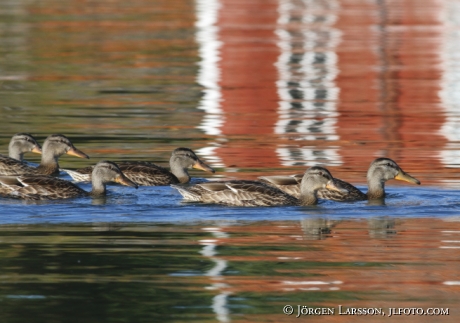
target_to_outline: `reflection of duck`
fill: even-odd
[[[53,199],[62,199],[87,196],[102,196],[106,194],[106,182],[115,182],[120,184],[137,188],[137,185],[125,177],[119,168],[115,163],[104,161],[100,161],[94,168],[92,175],[92,188],[91,192],[87,192],[71,182],[61,179],[49,176],[0,176],[0,193],[9,197],[38,200]]]
[[[322,240],[331,235],[331,229],[340,221],[336,220],[332,220],[321,218],[313,217],[309,217],[300,220],[302,230],[304,234],[305,239],[312,240]]]
[[[318,190],[318,198],[335,200],[336,201],[351,201],[364,200],[381,199],[385,196],[385,192],[384,188],[385,182],[391,179],[401,180],[420,185],[420,181],[406,173],[392,160],[388,158],[378,158],[371,163],[367,174],[368,188],[368,192],[364,193],[354,186],[347,182],[336,179],[340,186],[346,189],[348,193],[328,190]],[[260,177],[261,181],[274,186],[294,196],[300,196],[300,175],[294,175],[290,176],[270,176]]]
[[[32,152],[40,154],[42,153],[41,146],[35,139],[32,135],[25,133],[17,133],[12,137],[10,141],[8,150],[9,154],[8,156],[0,155],[0,175],[6,175],[12,171],[11,169],[16,165],[18,161],[23,162],[23,155],[28,152]]]
[[[237,206],[266,206],[289,205],[312,205],[317,204],[317,190],[322,189],[334,190],[344,192],[344,190],[336,185],[332,176],[328,170],[322,167],[311,167],[305,173],[301,182],[301,193],[298,199],[272,186],[256,181],[237,180],[217,182],[210,182],[198,184],[191,186],[171,185],[181,193],[186,200],[191,201],[209,203],[214,203]]]
[[[125,175],[125,176],[139,185],[152,186],[156,186],[183,183],[188,183],[191,179],[187,169],[190,167],[214,173],[214,170],[209,166],[201,161],[191,149],[185,148],[178,148],[173,151],[170,160],[170,171],[164,168],[149,162],[121,162],[117,163]],[[73,171],[64,169],[75,181],[89,181],[91,177],[91,172],[93,167],[87,167],[85,168]]]
[[[66,154],[82,158],[89,158],[86,154],[75,148],[69,139],[63,135],[59,134],[54,134],[47,137],[42,148],[42,156],[40,165],[37,167],[30,166],[20,161],[12,160],[8,161],[8,166],[2,169],[1,175],[56,175],[59,171],[58,159],[61,155]]]
[[[370,238],[377,239],[385,239],[393,237],[396,235],[397,231],[395,228],[396,224],[396,219],[389,217],[372,217],[367,219],[369,231]]]

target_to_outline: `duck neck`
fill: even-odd
[[[106,195],[106,185],[102,180],[102,179],[97,176],[92,176],[92,186],[91,195],[94,196],[102,196]]]
[[[18,150],[14,149],[11,149],[9,152],[9,157],[20,161],[23,161],[23,157],[24,153],[22,153]]]
[[[181,184],[182,183],[188,183],[190,180],[191,179],[189,174],[188,173],[187,169],[175,163],[171,160],[170,163],[170,169],[171,173],[175,175]]]
[[[377,179],[373,178],[369,178],[371,179],[368,179],[368,191],[367,193],[368,199],[380,199],[384,198],[385,194],[385,188],[384,190],[385,182],[382,180]]]
[[[8,148],[9,156],[9,157],[20,161],[22,162],[25,151],[23,146],[17,142],[13,140],[12,141],[11,140]]]
[[[59,173],[59,171],[58,156],[51,155],[44,152],[42,155],[42,158],[40,164],[37,169],[43,174],[48,175],[52,175],[58,173]]]
[[[299,198],[300,204],[301,205],[316,205],[318,202],[317,194],[317,190],[312,190],[307,187],[306,188],[304,184],[302,187],[301,185],[301,193]]]

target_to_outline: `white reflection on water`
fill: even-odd
[[[460,49],[460,1],[446,1],[444,7],[442,21],[444,22],[443,35],[443,40],[441,49],[442,69],[441,89],[439,94],[445,113],[446,120],[440,131],[442,135],[446,137],[448,142],[444,148],[440,152],[440,158],[442,163],[447,166],[459,168],[460,150],[460,146],[458,143],[460,140]]]
[[[277,149],[277,153],[281,160],[284,166],[314,166],[320,164],[329,166],[333,165],[335,166],[339,166],[342,164],[340,155],[338,154],[339,147],[331,147],[327,149],[310,146],[300,147],[290,147],[281,147]]]
[[[313,291],[328,290],[332,290],[336,291],[341,289],[336,285],[340,285],[344,283],[341,281],[333,281],[329,282],[323,281],[283,281],[282,283],[285,285],[290,286],[288,287],[283,288],[283,291]],[[306,286],[313,286],[311,287],[304,287]]]
[[[295,133],[295,140],[322,140],[335,141],[340,139],[336,131],[338,114],[337,103],[340,91],[335,82],[338,73],[336,48],[341,38],[341,32],[333,27],[340,7],[337,0],[279,0],[277,25],[273,27],[278,39],[277,45],[280,51],[278,59],[275,63],[278,71],[278,79],[274,79],[279,97],[278,120],[273,126],[273,133],[283,136]],[[222,128],[225,123],[225,114],[221,107],[222,95],[220,86],[221,76],[220,52],[224,39],[219,39],[219,12],[221,5],[218,0],[200,0],[196,2],[197,32],[196,36],[201,60],[197,80],[204,88],[204,94],[198,107],[206,112],[203,120],[199,126],[207,135],[223,137]],[[300,147],[289,146],[278,147],[275,153],[280,157],[282,166],[306,166],[321,163],[327,166],[343,164],[336,145],[326,148]],[[207,147],[204,155],[213,156],[217,165],[208,160],[214,166],[225,167],[215,152],[218,143],[213,147]],[[238,85],[246,88],[247,83]]]
[[[438,248],[445,249],[459,249],[460,247],[456,244],[460,244],[460,240],[441,240],[441,243],[451,244],[451,243],[455,244],[453,246],[451,245],[445,246],[441,246]],[[456,239],[458,233],[460,235],[460,231],[451,230],[447,231],[448,230],[443,230],[441,234],[450,236],[454,235]],[[444,281],[443,284],[446,285],[452,286],[456,286],[460,285],[460,281]],[[452,221],[459,221],[458,217],[448,220],[443,220],[447,222]]]
[[[197,77],[197,82],[204,87],[203,92],[203,96],[198,107],[206,112],[203,122],[198,128],[203,130],[207,135],[220,135],[222,126],[225,119],[220,104],[222,96],[219,84],[220,78],[220,70],[218,64],[220,60],[219,51],[222,44],[218,39],[218,33],[219,29],[216,24],[218,19],[218,12],[221,6],[219,0],[196,0],[196,12],[197,20],[195,25],[197,29],[196,36],[196,40],[199,46],[199,55],[201,59],[199,63],[199,69]]]
[[[281,51],[276,65],[278,69],[279,79],[276,83],[280,100],[278,110],[279,118],[274,131],[278,134],[296,134],[296,139],[307,140],[339,140],[336,132],[337,114],[337,102],[340,91],[335,82],[338,72],[335,49],[340,41],[341,34],[339,30],[332,27],[337,18],[337,13],[340,8],[337,1],[314,0],[280,0],[278,9],[279,13],[278,26],[275,32],[279,38],[278,45]],[[277,152],[281,159],[284,166],[303,165],[313,165],[319,162],[328,165],[342,165],[337,146],[326,149],[320,149],[312,147],[279,147]],[[301,27],[292,28],[293,23]]]
[[[212,164],[214,168],[215,167],[225,167],[222,160],[221,159],[215,152],[215,151],[219,146],[217,145],[215,146],[210,146],[201,148],[196,150],[197,154],[204,157],[208,163]]]
[[[219,243],[219,239],[224,239],[229,237],[227,233],[222,231],[221,228],[215,227],[205,227],[201,229],[212,233],[216,239],[203,239],[199,241],[204,247],[200,253],[215,263],[215,266],[206,272],[205,275],[211,277],[212,282],[211,286],[206,287],[206,289],[215,290],[219,291],[219,294],[214,297],[212,307],[213,311],[216,313],[216,317],[219,322],[230,322],[230,313],[228,307],[228,296],[232,293],[228,291],[228,285],[222,281],[224,280],[223,272],[228,266],[228,262],[224,259],[215,256],[217,253],[216,248]]]

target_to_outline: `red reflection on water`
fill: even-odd
[[[445,168],[437,156],[448,140],[438,133],[445,121],[438,93],[441,89],[440,46],[443,31],[441,17],[444,5],[437,1],[425,1],[422,7],[415,1],[363,3],[349,0],[327,2],[315,1],[305,5],[303,18],[313,16],[313,21],[300,21],[293,13],[282,29],[293,37],[291,57],[311,54],[306,45],[311,39],[304,35],[313,30],[316,36],[337,31],[341,38],[336,45],[332,45],[331,35],[324,44],[319,40],[313,50],[317,55],[333,50],[337,56],[338,75],[332,80],[340,91],[338,98],[325,98],[334,108],[323,115],[308,109],[325,102],[317,97],[296,99],[304,105],[300,111],[291,106],[292,124],[313,120],[323,124],[324,118],[332,120],[330,127],[306,127],[300,133],[297,127],[293,132],[276,133],[275,128],[282,118],[279,110],[281,99],[279,92],[280,73],[276,66],[282,51],[277,42],[281,36],[276,34],[281,15],[280,6],[285,3],[299,5],[293,1],[236,1],[222,0],[216,24],[219,29],[218,37],[222,44],[219,50],[221,59],[219,63],[222,117],[223,123],[219,128],[226,141],[214,151],[224,165],[242,168],[261,168],[297,165],[289,156],[279,156],[278,148],[283,147],[313,151],[300,159],[299,166],[303,169],[309,164],[323,162],[346,179],[364,182],[366,169],[375,157],[390,157],[426,184],[446,175],[432,176],[434,169],[441,170]],[[315,151],[328,151],[332,146],[338,148],[338,157],[327,155],[325,160],[315,159]],[[329,77],[327,73],[318,78],[320,83]],[[286,69],[292,69],[296,62],[289,62]],[[294,95],[288,104],[297,103]],[[315,69],[319,65],[314,62],[309,67]],[[336,21],[331,24],[326,21],[331,17]],[[336,117],[331,117],[334,110],[338,112]],[[311,134],[315,138],[306,140]]]
[[[389,218],[371,218],[360,220],[342,220],[332,221],[310,218],[302,219],[300,225],[290,222],[270,222],[241,226],[219,226],[219,232],[225,232],[225,236],[215,239],[214,243],[220,247],[224,255],[217,252],[216,256],[228,266],[232,268],[252,268],[243,266],[249,262],[256,264],[263,262],[263,268],[270,268],[271,274],[254,274],[249,277],[237,272],[220,276],[220,283],[225,282],[224,292],[236,294],[249,293],[278,293],[288,299],[292,295],[304,292],[305,298],[319,295],[314,306],[326,305],[331,306],[382,307],[389,316],[389,307],[436,307],[449,308],[451,315],[444,318],[448,321],[453,321],[450,317],[459,311],[455,308],[456,296],[459,290],[458,273],[459,265],[457,260],[460,250],[458,237],[460,226],[456,220],[428,218],[405,219]],[[227,246],[244,248],[251,251],[249,255],[234,253],[224,254]],[[349,317],[337,315],[328,319],[332,321],[348,321]],[[279,313],[277,322],[291,319]],[[356,292],[359,297],[346,297]],[[333,299],[328,299],[329,295],[338,295]],[[410,318],[405,316],[406,321]]]
[[[337,82],[341,89],[338,124],[338,132],[342,139],[353,142],[361,142],[361,145],[351,145],[340,151],[345,164],[355,165],[365,171],[373,157],[384,156],[392,158],[410,171],[418,173],[427,173],[435,169],[443,168],[438,158],[437,150],[445,146],[446,138],[438,134],[445,119],[439,105],[440,78],[442,73],[439,66],[440,40],[442,29],[431,27],[440,25],[439,17],[442,7],[438,1],[425,1],[423,8],[413,1],[403,1],[399,3],[376,2],[356,11],[356,1],[341,1],[342,9],[336,26],[343,31],[343,40],[338,49],[340,73]]]
[[[266,135],[271,135],[278,116],[277,112],[278,98],[275,82],[278,76],[274,65],[279,54],[274,37],[274,28],[277,18],[277,2],[263,0],[245,1],[223,0],[219,13],[218,25],[220,30],[218,36],[222,43],[220,51],[221,60],[220,64],[221,74],[220,82],[222,97],[221,108],[225,116],[225,121],[221,128],[222,134],[229,137],[244,136],[262,139],[255,145],[242,145],[231,141],[215,151],[226,165],[235,165],[239,167],[258,167],[262,164],[266,167],[277,167],[280,163],[276,154]]]

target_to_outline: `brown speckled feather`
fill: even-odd
[[[90,195],[90,194],[72,183],[61,179],[47,176],[20,176],[16,177],[12,176],[1,176],[0,181],[2,185],[0,190],[2,194],[12,197],[27,199],[38,200],[57,199],[73,197],[86,196]]]
[[[256,181],[233,180],[235,181],[201,183],[193,186],[189,186],[171,185],[175,188],[183,195],[186,200],[191,201],[237,206],[266,206],[289,205],[299,205],[301,201],[276,188]]]
[[[0,194],[9,197],[37,200],[60,199],[88,196],[102,196],[106,195],[106,183],[113,182],[132,187],[137,188],[138,185],[126,178],[120,169],[115,163],[108,161],[99,161],[95,167],[92,174],[92,188],[91,192],[87,192],[71,182],[58,178],[47,176],[31,176],[27,175],[21,176],[0,176]]]
[[[91,174],[94,168],[94,166],[89,166],[87,167],[75,170],[61,169],[59,170],[66,172],[72,179],[73,180],[77,182],[91,182]]]
[[[126,177],[135,182],[139,185],[150,186],[161,186],[180,183],[176,176],[167,169],[152,163],[144,162],[124,162],[119,164],[121,170],[122,170]]]
[[[167,169],[150,162],[138,161],[129,161],[125,162],[116,162],[126,177],[133,181],[139,185],[148,186],[162,186],[179,183],[179,181],[174,174],[173,174]],[[74,180],[81,181],[91,181],[91,173],[94,167],[93,165],[73,171],[65,170]]]
[[[320,189],[317,194],[318,198],[331,200],[338,201],[349,201],[366,200],[368,199],[367,195],[351,184],[339,179],[335,179],[338,185],[348,191],[347,193],[325,189]],[[278,188],[283,191],[297,198],[301,197],[300,196],[300,185],[302,178],[303,174],[297,174],[289,176],[273,176],[259,177],[259,180],[263,182]]]
[[[346,192],[346,190],[338,185],[330,173],[325,167],[315,166],[306,170],[301,181],[301,193],[299,198],[294,197],[271,185],[258,181],[238,180],[219,182],[211,182],[199,184],[192,186],[172,185],[172,187],[177,189],[186,200],[237,206],[285,206],[294,205],[299,206],[314,205],[318,203],[317,195],[317,191],[322,188]],[[286,183],[283,178],[278,177],[275,181]],[[292,182],[292,179],[287,180]]]
[[[350,183],[343,181],[339,179],[334,179],[340,186],[348,191],[348,193],[345,193],[337,191],[333,191],[325,189],[320,189],[317,194],[318,198],[344,202],[356,201],[363,200],[367,200],[368,196]]]
[[[25,174],[36,175],[40,175],[42,174],[38,168],[29,165],[23,162],[11,158],[6,156],[0,155],[0,175],[7,175],[5,176],[14,175],[21,175]]]
[[[134,181],[139,185],[150,186],[159,186],[180,183],[188,183],[191,179],[187,169],[193,168],[213,173],[216,172],[211,167],[200,160],[192,150],[188,148],[181,147],[175,149],[171,155],[169,163],[170,170],[149,162],[139,161],[135,161],[119,162],[118,164],[127,177]],[[64,170],[76,181],[86,181],[90,180],[89,174],[92,168],[85,168],[74,171]]]
[[[269,176],[259,177],[259,181],[267,184],[268,185],[276,187],[281,190],[299,199],[300,195],[300,185],[303,175],[304,174],[296,174],[289,176]]]

